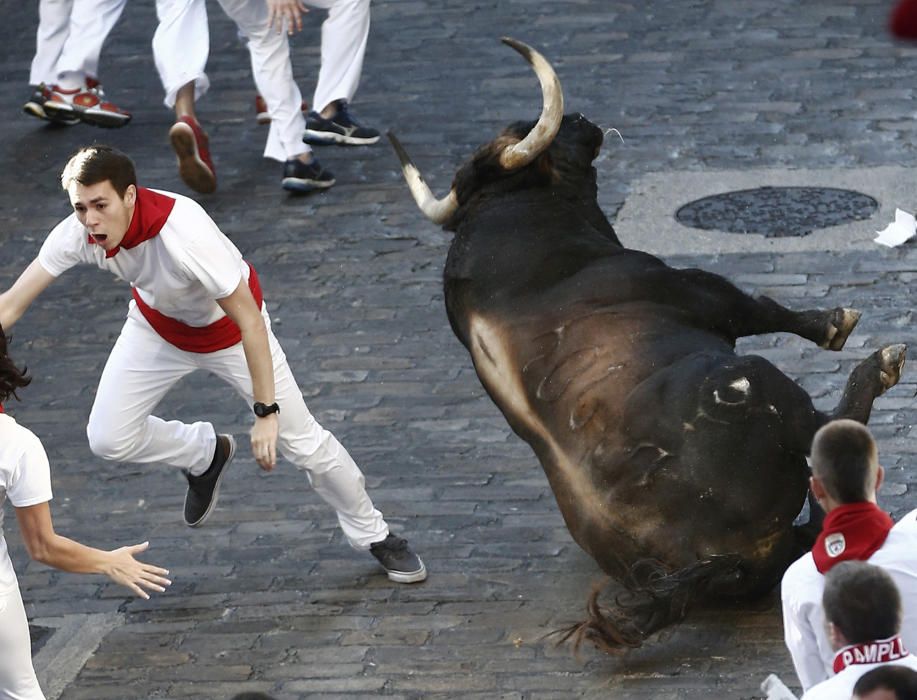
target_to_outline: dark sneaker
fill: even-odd
[[[180,177],[189,187],[197,192],[210,194],[216,190],[216,180],[215,171],[209,151],[209,142],[208,137],[194,118],[187,116],[183,116],[170,128],[169,135],[171,144],[177,156]]]
[[[217,502],[220,484],[227,467],[233,458],[235,450],[235,441],[231,435],[218,435],[215,454],[212,462],[207,471],[198,476],[194,476],[185,470],[185,475],[189,483],[184,504],[184,523],[191,527],[200,527],[210,515]]]
[[[305,164],[297,158],[293,158],[284,163],[282,187],[287,190],[297,192],[308,192],[319,189],[327,189],[336,183],[333,174],[322,167],[318,160],[313,158],[311,163]]]
[[[271,117],[266,102],[262,96],[259,94],[256,95],[255,104],[256,119],[257,123],[263,125],[271,123]],[[304,115],[309,113],[309,109],[308,105],[304,99],[301,104],[301,110]]]
[[[47,98],[42,107],[48,119],[59,123],[70,123],[74,120],[105,128],[115,128],[125,126],[131,119],[131,114],[106,100],[100,84],[92,78],[86,78],[85,88],[76,88],[68,91],[55,84],[48,89]]]
[[[331,119],[325,119],[317,111],[309,111],[306,123],[306,130],[302,140],[307,143],[321,145],[336,143],[350,145],[368,145],[378,142],[380,134],[378,130],[361,126],[349,113],[347,103],[341,101],[337,112]]]
[[[63,116],[52,120],[43,107],[50,97],[50,89],[44,84],[35,87],[28,100],[23,106],[23,111],[28,114],[37,118],[65,125],[71,125],[79,123],[79,117],[72,115]]]
[[[428,576],[423,562],[410,548],[405,539],[389,534],[385,540],[371,544],[370,549],[371,554],[376,558],[386,571],[390,580],[401,583],[411,583],[423,581]]]

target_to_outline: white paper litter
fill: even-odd
[[[887,226],[884,230],[877,232],[877,237],[873,240],[877,243],[890,247],[895,247],[900,245],[917,234],[917,221],[914,216],[900,209],[896,209],[895,221]]]
[[[781,680],[774,674],[770,674],[760,686],[761,690],[765,692],[768,700],[798,700],[797,698]]]

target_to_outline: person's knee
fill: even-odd
[[[132,455],[135,441],[126,436],[117,434],[102,426],[98,426],[90,422],[87,426],[87,436],[92,453],[100,458],[113,461],[127,461]]]

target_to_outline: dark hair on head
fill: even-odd
[[[116,149],[106,145],[95,144],[80,149],[69,159],[61,174],[62,189],[67,190],[73,181],[85,186],[90,186],[109,180],[118,196],[123,198],[128,187],[137,184],[135,169],[132,161],[127,155]]]
[[[854,687],[853,692],[855,698],[861,698],[871,692],[882,689],[892,691],[898,700],[917,700],[917,671],[909,667],[896,664],[885,664],[870,671],[859,678]]]
[[[822,482],[829,495],[841,504],[860,502],[868,500],[874,491],[878,469],[878,457],[876,443],[866,426],[853,420],[843,419],[830,422],[817,431],[814,437],[810,457],[813,472]]]
[[[27,374],[27,368],[18,369],[7,353],[8,339],[3,330],[2,326],[0,326],[0,403],[4,402],[11,396],[18,398],[16,393],[17,389],[27,386],[31,382],[31,378]]]
[[[882,568],[860,561],[847,561],[834,565],[826,575],[822,601],[826,619],[837,627],[851,645],[890,638],[899,633],[902,616],[902,605],[900,592],[890,575]]]

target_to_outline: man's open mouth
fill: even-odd
[[[93,233],[91,235],[94,241],[98,244],[104,243],[107,239],[107,234],[97,234]]]

